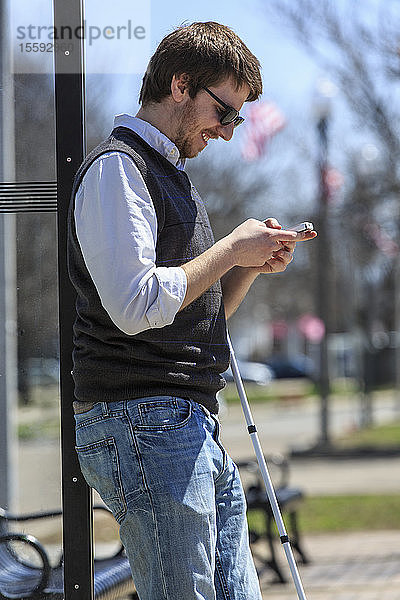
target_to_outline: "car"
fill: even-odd
[[[306,378],[313,379],[315,368],[314,362],[309,357],[300,354],[290,357],[279,355],[270,356],[266,362],[266,364],[273,372],[275,379],[292,378]]]
[[[258,362],[238,360],[238,367],[243,381],[249,383],[254,383],[260,385],[268,385],[273,378],[273,371],[266,364]],[[222,375],[228,383],[234,381],[231,365]]]

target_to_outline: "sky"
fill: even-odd
[[[106,91],[104,101],[112,112],[132,112],[136,109],[141,77],[149,58],[162,38],[177,26],[185,22],[214,20],[232,27],[261,61],[265,96],[280,102],[286,110],[296,103],[308,102],[319,73],[318,68],[294,42],[268,18],[263,7],[263,0],[247,0],[246,4],[241,0],[204,0],[195,3],[181,0],[153,0],[146,2],[139,0],[116,0],[112,2],[85,0],[87,72],[108,72],[121,73],[128,72],[128,76],[119,78],[118,85]],[[17,59],[26,55],[26,42],[51,42],[44,27],[52,25],[52,0],[9,0],[10,4],[14,42],[17,47]],[[114,27],[114,39],[105,40],[103,36],[89,41],[89,28],[93,27],[93,36],[97,35],[95,28],[102,29],[106,24]],[[46,69],[52,69],[51,53],[38,51],[34,55],[31,51],[28,56]],[[140,39],[135,39],[133,35],[129,41],[122,39],[128,32],[122,30],[129,20],[132,32],[136,27]],[[115,40],[117,25],[121,26],[121,39]]]
[[[175,0],[164,2],[160,0],[152,0],[151,5],[151,51],[153,52],[161,39],[178,25],[187,22],[213,20],[231,26],[259,59],[262,65],[262,73],[265,92],[264,96],[290,106],[294,95],[307,101],[319,73],[319,69],[300,48],[289,39],[288,35],[277,29],[276,25],[270,23],[262,7],[262,0],[247,0],[246,5],[240,0],[206,0],[194,3]],[[128,84],[127,93],[122,88],[120,94],[115,95],[124,110],[130,106],[132,102]]]

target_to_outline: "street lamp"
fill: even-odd
[[[327,448],[331,445],[329,431],[329,403],[330,385],[327,337],[331,329],[331,312],[332,286],[331,249],[328,208],[329,194],[327,177],[328,169],[328,131],[331,112],[331,101],[336,92],[336,88],[332,82],[326,79],[320,79],[317,84],[314,106],[318,139],[318,155],[317,164],[319,185],[318,190],[317,215],[316,224],[320,240],[318,253],[317,272],[317,296],[316,303],[317,313],[324,325],[324,334],[320,343],[320,358],[318,384],[318,389],[320,397],[320,436],[317,447]]]

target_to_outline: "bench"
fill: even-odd
[[[257,461],[253,460],[243,461],[237,463],[243,479],[248,513],[255,510],[262,511],[265,522],[265,533],[256,532],[250,528],[249,533],[255,559],[260,559],[262,565],[262,570],[269,568],[274,572],[279,583],[286,583],[286,578],[277,559],[275,545],[280,543],[279,536],[274,526],[274,518]],[[297,552],[298,557],[304,565],[310,562],[302,547],[297,520],[297,511],[305,496],[300,488],[289,486],[289,464],[286,458],[277,454],[265,458],[273,480],[273,471],[279,470],[279,480],[274,486],[276,496],[282,515],[287,514],[289,519],[289,525],[288,532],[292,549]],[[258,556],[253,545],[264,537],[266,538],[269,552],[267,558]]]
[[[34,536],[10,531],[9,524],[58,517],[62,514],[60,510],[13,516],[0,507],[0,600],[26,600],[30,599],[41,600],[63,600],[64,596],[63,577],[63,563],[61,555],[56,565],[51,565],[48,553],[42,544]],[[110,557],[94,560],[94,595],[97,600],[115,600],[129,597],[133,600],[138,598],[134,586],[128,560],[125,555],[122,546]],[[94,510],[103,510],[111,514],[105,506],[95,506]]]

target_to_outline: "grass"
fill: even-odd
[[[337,445],[341,448],[374,447],[377,448],[382,448],[392,446],[400,446],[400,420],[386,424],[369,427],[355,431],[337,440]]]
[[[58,387],[50,387],[34,390],[36,397],[33,403],[25,407],[20,407],[18,418],[18,435],[21,440],[46,439],[52,440],[60,438],[60,412],[58,394]],[[379,448],[400,446],[400,419],[388,424],[371,427],[360,430],[356,430],[345,436],[334,441],[339,448],[373,447]],[[260,386],[256,384],[246,384],[246,390],[250,403],[264,403],[279,400],[300,402],[309,395],[313,384],[304,380],[272,382],[270,386]],[[228,404],[240,402],[234,382],[229,383],[223,392],[224,401]]]
[[[327,534],[344,531],[389,530],[400,529],[400,495],[345,495],[343,496],[320,496],[306,498],[298,512],[298,521],[300,532],[310,534],[323,533]],[[97,543],[108,542],[112,541],[118,543],[118,527],[112,518],[106,513],[95,511],[95,539]],[[29,533],[36,535],[43,543],[61,544],[61,523],[57,520],[44,529],[40,522],[30,525]],[[249,528],[261,535],[265,532],[264,514],[259,510],[255,510],[248,513]],[[283,517],[290,536],[289,523],[285,513]]]
[[[387,494],[383,495],[348,495],[307,497],[299,510],[299,526],[303,532],[312,533],[324,533],[344,531],[350,531],[400,529],[400,494]],[[352,432],[352,433],[342,437],[335,442],[338,447],[344,448],[371,447],[380,448],[396,446],[400,447],[400,421],[395,421],[387,424],[379,425]],[[248,516],[250,528],[259,533],[264,532],[264,521],[262,511],[250,511]],[[397,477],[395,472],[392,477]]]
[[[298,511],[299,527],[302,532],[309,533],[324,533],[346,531],[400,529],[400,495],[341,495],[339,496],[319,496],[306,498]],[[265,531],[263,512],[254,510],[249,512],[248,519],[250,528],[260,534]],[[285,522],[288,520],[283,516]]]
[[[58,386],[47,386],[43,387],[32,387],[31,392],[32,401],[27,405],[19,406],[18,415],[18,435],[19,439],[24,441],[33,440],[57,440],[60,436],[60,410],[59,391]]]
[[[271,390],[269,386],[266,386],[254,384],[246,384],[245,387],[249,402],[254,403],[266,402],[277,399],[275,395]],[[237,390],[235,384],[231,382],[227,384],[222,393],[224,401],[229,405],[232,404],[236,404],[240,402]]]
[[[22,423],[18,424],[18,437],[21,441],[36,440],[58,440],[60,436],[60,427],[59,418],[53,417],[30,423]]]
[[[259,385],[252,383],[245,383],[245,389],[250,403],[254,403],[281,400],[300,400],[309,397],[316,397],[318,394],[317,386],[310,380],[301,378],[299,379],[282,379],[274,380],[268,385]],[[331,393],[337,396],[344,395],[348,396],[358,394],[357,383],[351,379],[337,379],[332,384],[331,389]],[[229,404],[235,404],[240,402],[235,384],[234,382],[228,382],[222,393],[224,400]]]

